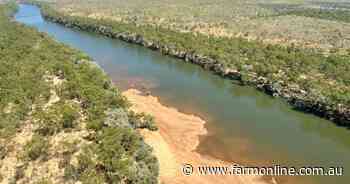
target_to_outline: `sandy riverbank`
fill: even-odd
[[[199,136],[207,134],[207,132],[204,126],[205,121],[195,116],[182,113],[175,109],[161,104],[156,97],[143,95],[142,92],[132,89],[131,89],[123,93],[131,102],[133,104],[132,109],[137,112],[145,112],[153,115],[159,128],[159,131],[153,132],[146,130],[142,130],[141,133],[149,145],[153,147],[155,155],[158,157],[160,164],[160,180],[162,184],[194,184],[198,183],[203,184],[222,184],[226,183],[235,184],[266,184],[267,182],[263,181],[261,177],[251,176],[199,176],[196,172],[191,176],[185,176],[182,172],[182,168],[183,164],[190,164],[195,167],[201,165],[228,165],[233,164],[222,161],[206,157],[196,152],[196,148],[199,143]]]

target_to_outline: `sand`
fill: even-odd
[[[174,108],[168,107],[161,104],[157,98],[149,95],[143,95],[143,93],[134,89],[129,89],[123,93],[129,100],[133,104],[131,109],[137,112],[143,112],[148,113],[154,116],[159,130],[154,132],[147,130],[141,130],[140,133],[144,138],[146,143],[150,145],[154,149],[154,153],[158,158],[160,165],[160,184],[222,184],[226,183],[235,184],[263,184],[268,183],[262,177],[256,176],[240,176],[236,175],[226,176],[219,175],[215,176],[212,175],[208,176],[199,175],[196,171],[196,166],[203,165],[209,165],[218,166],[220,165],[227,166],[234,164],[204,156],[195,151],[199,143],[199,137],[208,133],[204,126],[206,122],[200,118],[193,115],[185,114],[180,112]],[[195,168],[194,173],[190,176],[183,175],[182,168],[184,164],[190,164]]]

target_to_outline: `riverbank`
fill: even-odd
[[[13,0],[10,4],[0,5],[0,66],[0,129],[0,182],[5,184],[12,183],[24,184],[31,183],[112,183],[111,181],[118,183],[126,182],[135,184],[146,183],[154,184],[158,183],[158,162],[150,148],[141,138],[138,132],[137,128],[150,128],[151,121],[147,121],[145,115],[136,115],[129,110],[127,101],[118,89],[110,83],[110,79],[86,54],[56,41],[44,33],[40,33],[37,29],[15,22],[18,13],[14,14],[15,20],[9,17],[16,12],[17,6]]]
[[[67,27],[74,28],[97,33],[113,38],[140,45],[186,61],[194,63],[223,77],[238,81],[241,84],[253,86],[269,95],[282,97],[295,109],[322,117],[330,120],[341,126],[350,127],[350,110],[349,106],[350,102],[348,95],[350,91],[346,72],[350,66],[344,57],[333,55],[327,57],[310,51],[305,51],[294,48],[285,48],[277,46],[266,45],[256,42],[250,42],[240,39],[224,39],[210,38],[200,35],[194,36],[188,33],[178,33],[173,31],[147,26],[128,25],[120,23],[103,20],[95,20],[91,18],[86,18],[67,15],[61,13],[54,10],[45,4],[38,3],[42,8],[42,12],[44,17],[49,20],[63,25]],[[217,51],[211,49],[215,47]]]
[[[154,115],[159,131],[154,132],[147,130],[141,130],[140,132],[144,138],[146,143],[150,145],[154,149],[154,153],[159,160],[160,166],[160,182],[166,184],[190,184],[194,183],[213,184],[235,183],[244,184],[264,184],[268,183],[260,177],[254,176],[224,176],[220,175],[214,176],[201,176],[196,172],[191,176],[187,176],[182,173],[182,168],[183,164],[190,164],[196,168],[196,166],[205,165],[211,165],[215,166],[219,165],[228,166],[232,164],[227,162],[207,157],[198,153],[196,149],[199,144],[199,138],[206,135],[207,131],[204,126],[206,122],[197,116],[182,113],[173,108],[162,105],[157,98],[143,93],[134,89],[130,89],[122,93],[124,94],[132,104],[131,109],[137,112],[143,112]]]

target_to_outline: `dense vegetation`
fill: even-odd
[[[17,169],[12,183],[24,177],[23,171],[27,166],[38,162],[44,164],[47,160],[61,158],[67,161],[62,164],[66,182],[80,181],[84,183],[135,183],[146,184],[157,183],[158,171],[158,161],[152,154],[151,148],[143,142],[141,136],[137,133],[136,128],[148,128],[155,130],[153,119],[149,116],[144,114],[136,114],[128,110],[129,104],[117,89],[113,87],[110,80],[101,69],[91,62],[87,56],[80,52],[53,40],[45,34],[11,21],[8,16],[17,7],[12,3],[8,5],[0,5],[0,141],[0,162],[8,156],[8,152],[14,151],[12,143],[14,138],[22,131],[29,131],[33,124],[33,136],[23,146],[23,151],[18,158],[24,167]],[[85,128],[88,133],[83,140],[90,144],[80,145],[82,141],[78,143],[64,143],[67,150],[62,153],[55,153],[60,150],[52,150],[52,141],[63,133],[69,135],[75,132],[83,131]],[[78,154],[78,165],[70,164],[74,154]],[[37,183],[51,183],[44,178]],[[61,84],[55,84],[54,80],[61,81]],[[57,95],[57,101],[51,100]],[[85,150],[78,153],[79,149]]]
[[[295,15],[300,16],[317,18],[329,20],[345,22],[350,23],[350,11],[348,10],[332,10],[314,9],[302,9],[298,10],[288,11],[280,15],[285,15],[287,14],[290,15]]]

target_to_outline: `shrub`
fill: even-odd
[[[25,172],[24,174],[25,168],[25,166],[18,166],[20,167],[16,167],[15,174],[15,176],[14,177],[16,181],[17,181],[25,177]]]
[[[106,117],[104,123],[106,126],[111,127],[115,127],[130,128],[130,125],[127,112],[124,109],[120,108],[115,108],[117,109],[110,110],[106,112]]]
[[[66,181],[70,180],[77,181],[79,177],[79,175],[78,171],[73,165],[69,164],[68,163],[65,167],[64,172],[64,178]]]
[[[0,112],[0,116],[2,117],[0,120],[0,138],[8,138],[14,135],[19,127],[20,127],[21,122],[18,118],[13,115],[2,115]]]
[[[80,181],[81,179],[82,183],[87,184],[103,184],[107,182],[105,182],[105,178],[103,174],[104,173],[99,173],[95,170],[89,170],[81,174]],[[111,181],[108,183],[119,183],[116,181]]]
[[[79,113],[78,112],[77,107],[73,107],[69,105],[66,104],[61,107],[62,119],[62,128],[74,128],[74,121],[79,117]]]
[[[151,149],[141,142],[142,138],[135,134],[131,128],[116,128],[106,127],[101,130],[101,132],[97,135],[95,144],[91,144],[84,148],[84,151],[78,156],[78,168],[70,168],[68,175],[72,175],[77,172],[79,176],[79,180],[88,182],[88,181],[113,183],[117,183],[124,181],[127,183],[148,183],[150,184],[157,183],[158,173],[158,163],[156,158],[151,155]]]
[[[52,184],[52,182],[48,179],[45,178],[41,179],[38,181],[34,183],[36,184]]]
[[[74,122],[79,116],[78,107],[62,102],[58,103],[57,103],[52,106],[47,110],[42,110],[37,112],[35,116],[38,120],[37,122],[38,126],[38,127],[37,131],[42,135],[52,135],[59,132],[64,129],[68,129],[76,127],[75,126]]]
[[[41,157],[42,159],[46,159],[47,155],[48,157],[48,152],[49,144],[46,138],[42,136],[38,135],[34,135],[30,141],[24,146],[24,157],[26,160],[33,161]]]
[[[0,145],[0,160],[4,159],[5,158],[7,154],[7,150],[6,145],[5,146],[2,142]]]
[[[150,129],[148,130],[154,131],[158,130],[158,128],[155,123],[154,118],[154,117],[148,114],[142,113],[136,113],[132,111],[130,111],[129,114],[129,120],[131,125],[135,128],[146,129]]]

